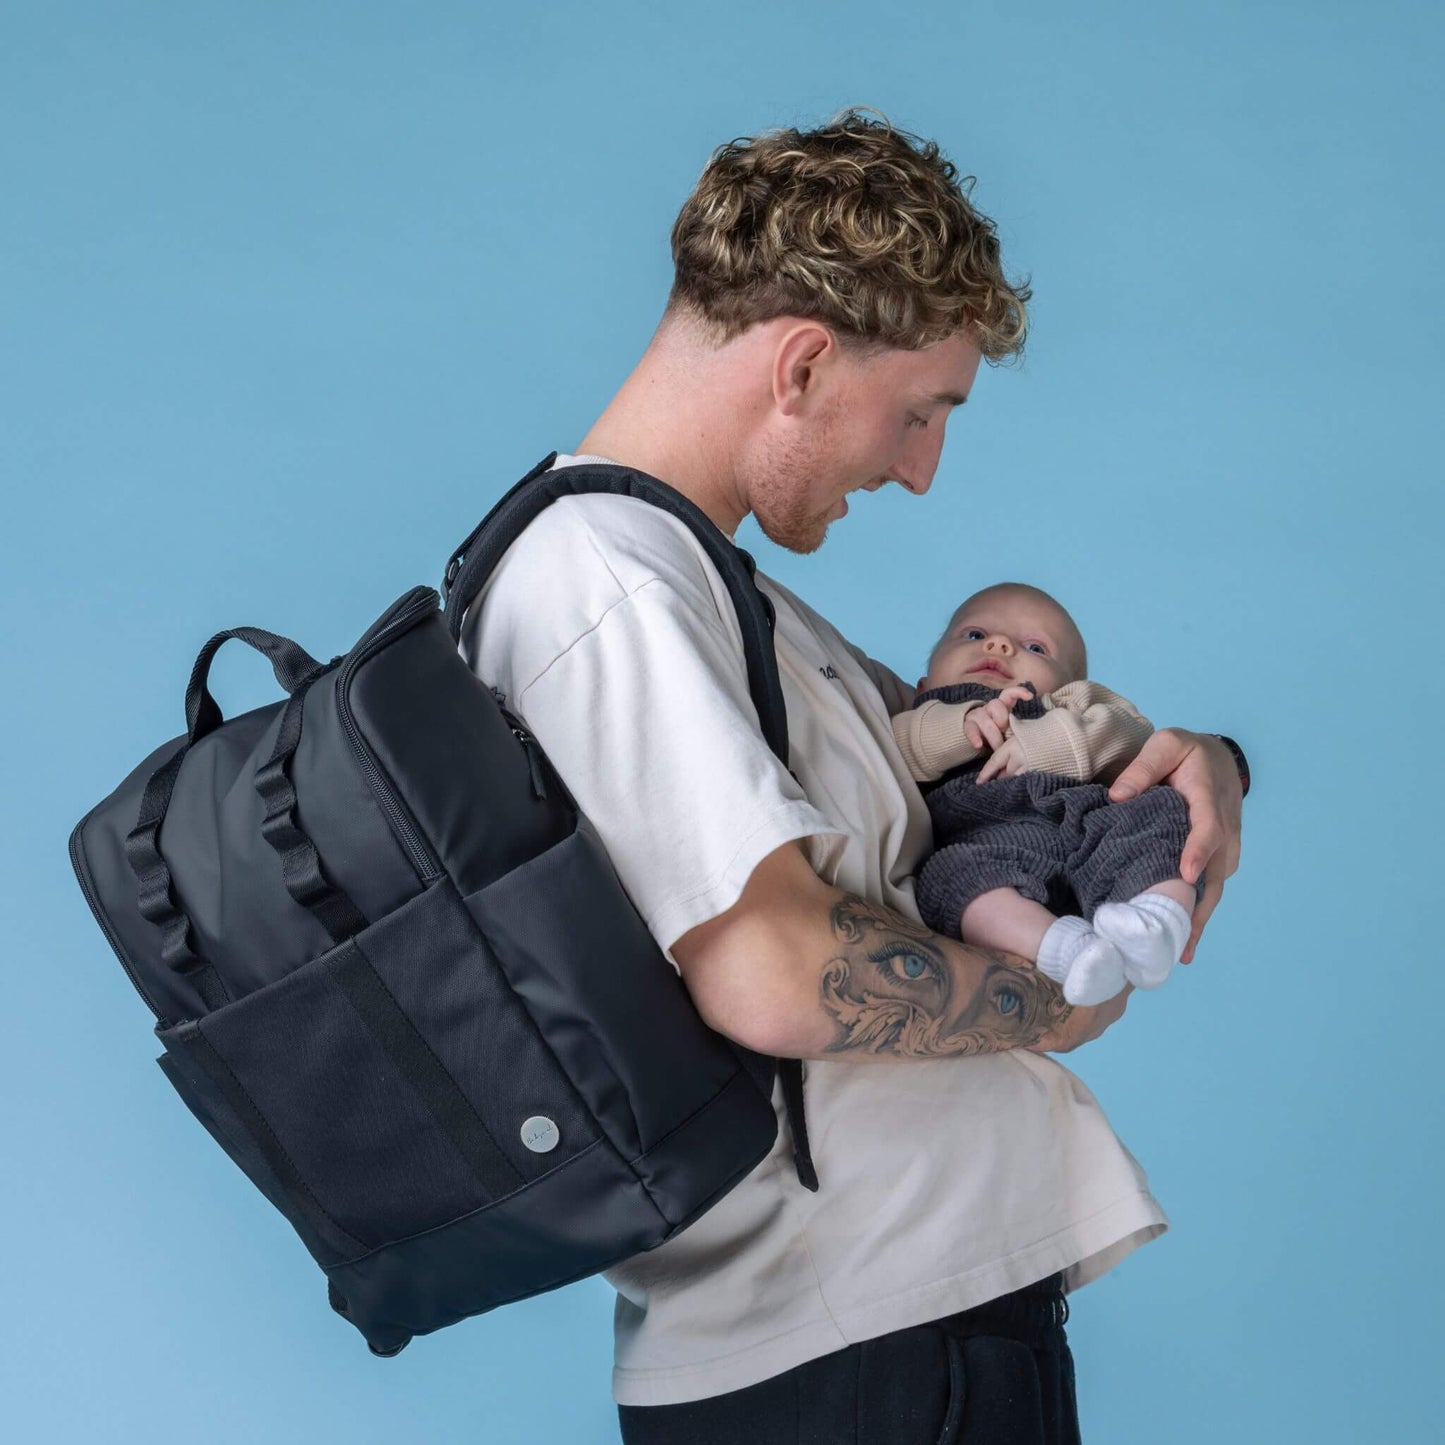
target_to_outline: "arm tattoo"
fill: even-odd
[[[959,968],[963,948],[890,909],[848,893],[830,909],[830,924],[840,952],[824,969],[821,987],[823,1008],[839,1023],[839,1038],[828,1046],[828,1053],[863,1052],[921,1058],[995,1052],[1032,1043],[1057,1026],[1072,1012],[1055,983],[1023,958],[996,950],[968,947],[970,971]],[[982,978],[970,977],[982,961]]]

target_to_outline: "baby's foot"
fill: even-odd
[[[1090,1006],[1103,1002],[1119,993],[1127,981],[1123,956],[1113,943],[1096,932],[1081,918],[1065,915],[1049,927],[1040,943],[1037,964],[1039,970],[1062,985],[1065,1000],[1072,1005]]]
[[[1190,914],[1181,904],[1161,893],[1145,891],[1127,902],[1107,902],[1099,905],[1092,920],[1095,932],[1112,942],[1123,957],[1126,979],[1137,987],[1148,989],[1162,985],[1178,962],[1188,940],[1191,928]]]

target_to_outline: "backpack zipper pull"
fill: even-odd
[[[533,792],[538,799],[545,799],[546,793],[542,771],[535,743],[530,734],[520,727],[512,726],[511,731],[522,745],[527,756]]]

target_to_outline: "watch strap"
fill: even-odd
[[[1242,796],[1247,796],[1250,788],[1250,771],[1248,761],[1242,748],[1234,739],[1222,734],[1214,735],[1224,744],[1233,757],[1242,787]]]

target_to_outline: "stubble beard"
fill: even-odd
[[[834,468],[829,443],[833,434],[832,417],[821,418],[809,442],[800,437],[771,437],[760,449],[756,461],[756,473],[748,491],[751,508],[761,530],[773,543],[797,554],[811,554],[821,546],[828,532],[830,507],[822,511],[813,510],[808,496],[820,477]]]

